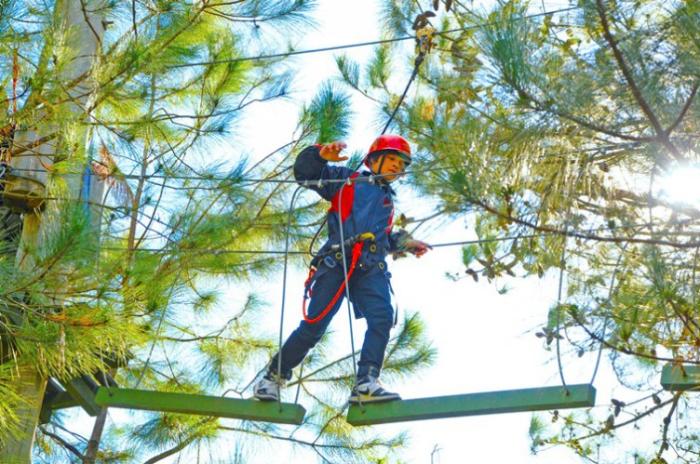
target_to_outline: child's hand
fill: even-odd
[[[405,242],[404,248],[410,253],[417,257],[421,257],[423,255],[433,248],[428,244],[419,240],[411,239]]]
[[[340,156],[340,152],[347,146],[344,142],[340,141],[336,141],[322,146],[320,150],[320,155],[324,160],[335,162],[347,160],[349,158],[346,156]]]

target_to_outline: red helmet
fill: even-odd
[[[369,159],[374,155],[379,155],[387,153],[394,153],[400,156],[407,166],[411,163],[411,150],[408,141],[399,135],[383,134],[376,138],[370,147],[367,155],[364,160],[365,165],[369,165]]]

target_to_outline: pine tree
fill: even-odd
[[[487,12],[465,2],[403,2],[386,0],[384,22],[389,34],[409,34],[414,16],[432,7],[440,14],[431,20],[437,30],[453,32],[438,35],[432,54],[421,69],[419,89],[396,123],[419,144],[421,153],[415,164],[415,187],[438,198],[447,215],[473,215],[475,230],[482,243],[463,248],[464,269],[455,279],[499,281],[514,276],[561,275],[568,285],[538,334],[547,350],[561,343],[570,360],[602,348],[621,385],[640,394],[612,401],[608,411],[552,416],[550,421],[532,420],[533,452],[554,444],[565,446],[594,463],[605,456],[620,461],[614,438],[631,427],[659,427],[660,434],[655,442],[633,444],[635,462],[665,462],[672,459],[698,460],[695,393],[660,393],[659,368],[667,362],[698,362],[697,257],[700,210],[696,204],[675,202],[659,193],[659,178],[698,162],[698,115],[700,4],[694,1],[681,2],[584,0],[541,14],[547,3],[502,0]],[[359,86],[357,68],[342,59],[338,65],[349,84],[381,102],[383,111],[390,110],[397,94],[386,85],[387,63],[401,59],[383,49]]]
[[[291,142],[253,164],[240,154],[217,154],[217,142],[228,136],[249,105],[286,97],[291,79],[282,61],[240,59],[265,53],[273,43],[278,51],[283,38],[308,26],[311,2],[304,0],[221,2],[86,2],[68,3],[0,2],[0,71],[7,97],[2,154],[11,165],[14,179],[38,178],[43,186],[35,210],[24,212],[24,237],[28,237],[27,218],[37,222],[36,240],[17,239],[17,214],[4,207],[0,261],[0,321],[2,348],[0,371],[0,445],[30,437],[17,435],[18,413],[24,409],[21,386],[28,376],[17,366],[28,366],[40,393],[50,378],[65,380],[98,372],[110,373],[120,385],[163,391],[243,394],[255,367],[263,364],[275,348],[273,341],[255,331],[264,305],[257,294],[244,295],[237,313],[222,305],[221,283],[263,278],[280,269],[280,256],[237,251],[277,249],[284,243],[289,199],[294,184],[262,181],[291,179],[290,162],[307,143],[335,139],[348,129],[347,98],[328,85],[303,111]],[[382,459],[404,445],[403,435],[380,440],[367,431],[352,429],[343,419],[344,402],[332,386],[350,386],[349,354],[336,359],[319,349],[294,380],[311,415],[303,427],[307,441],[288,429],[261,424],[168,414],[133,415],[133,422],[115,428],[101,413],[89,438],[76,436],[64,413],[55,410],[49,423],[39,426],[33,455],[37,461],[128,462],[154,462],[181,453],[209,462],[204,456],[220,442],[238,444],[231,450],[239,460],[261,440],[278,440],[315,451],[320,459],[365,462]],[[391,341],[386,373],[401,376],[430,363],[434,353],[423,337],[421,319],[409,316]],[[322,208],[316,201],[293,210],[292,249],[305,251]],[[76,33],[90,33],[98,51],[88,70],[68,79],[76,58]],[[83,17],[66,21],[60,5],[69,5]],[[27,409],[36,417],[36,403]],[[19,266],[13,253],[19,246]]]

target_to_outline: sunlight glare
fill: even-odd
[[[689,166],[676,169],[661,178],[658,184],[659,189],[657,195],[674,203],[680,203],[690,205],[696,205],[700,204],[700,166]]]

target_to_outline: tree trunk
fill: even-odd
[[[8,439],[5,446],[0,452],[0,462],[16,464],[31,462],[31,453],[44,395],[47,383],[47,378],[41,374],[30,360],[22,360],[21,356],[14,375],[14,382],[11,386],[15,392],[24,401],[17,406],[17,414],[19,421],[19,434]],[[25,214],[21,241],[26,245],[36,244],[40,226],[40,217],[36,214]],[[22,247],[18,253],[17,259],[19,267],[25,267],[27,255]]]
[[[30,463],[36,428],[47,383],[46,379],[37,372],[33,364],[25,364],[17,366],[16,379],[13,385],[16,392],[24,401],[18,405],[17,412],[20,423],[20,435],[11,438],[0,452],[0,462],[10,464],[19,464]]]
[[[68,82],[88,72],[100,50],[101,39],[105,29],[98,13],[103,9],[97,8],[104,0],[57,0],[55,4],[54,19],[62,29],[69,29],[68,42],[75,54],[67,71],[60,76],[61,81]],[[31,463],[31,453],[48,378],[39,372],[37,360],[23,360],[20,352],[16,381],[12,386],[25,402],[17,408],[20,419],[20,433],[8,440],[4,448],[0,450],[0,463],[17,464]],[[49,123],[40,126],[35,130],[27,130],[18,134],[16,141],[20,146],[32,146],[31,156],[21,156],[11,160],[11,166],[16,169],[24,169],[22,176],[30,177],[44,186],[47,180],[46,171],[42,172],[43,167],[53,162],[53,155],[56,151],[56,144],[53,139],[42,141],[42,137],[58,129]],[[41,213],[37,211],[25,213],[21,242],[17,257],[17,267],[28,270],[34,266],[30,252],[41,245],[40,237],[43,229]],[[83,111],[89,93],[94,85],[88,78],[68,93],[73,94],[73,101],[68,104],[70,109],[76,113]],[[70,194],[75,198],[79,197],[81,179],[69,183]],[[45,55],[52,56],[49,50]]]

